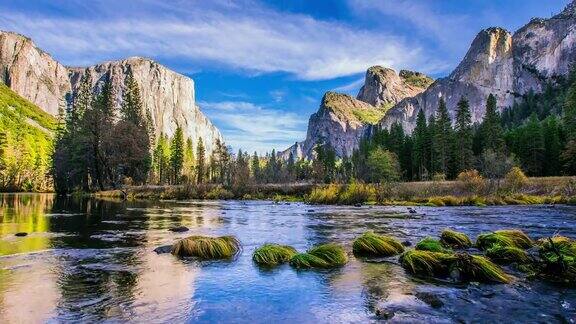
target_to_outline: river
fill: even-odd
[[[317,271],[297,271],[286,265],[270,270],[258,268],[251,260],[252,252],[262,243],[273,242],[291,245],[302,251],[315,244],[326,242],[342,242],[350,253],[353,239],[367,230],[388,234],[413,244],[424,236],[435,236],[448,227],[464,232],[474,238],[480,233],[503,228],[518,228],[535,238],[559,233],[576,239],[576,206],[448,207],[444,208],[418,207],[416,214],[409,214],[406,207],[377,207],[311,206],[300,203],[276,203],[265,201],[200,201],[116,202],[87,199],[60,198],[43,194],[0,194],[0,323],[81,321],[136,322],[199,322],[294,323],[375,322],[385,317],[394,322],[570,322],[576,320],[576,290],[527,279],[509,269],[505,269],[517,278],[510,284],[458,284],[413,278],[400,267],[396,258],[370,262],[353,258],[341,269]],[[181,260],[169,254],[156,254],[153,249],[192,234],[237,236],[243,247],[241,254],[232,261],[207,261]],[[190,232],[174,233],[167,230],[175,226],[187,226]],[[25,237],[14,236],[19,232],[30,233]]]

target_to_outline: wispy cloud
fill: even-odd
[[[334,88],[333,90],[339,92],[343,92],[351,94],[357,93],[364,83],[365,79],[366,78],[362,77],[347,84]]]
[[[196,65],[216,65],[226,68],[245,70],[251,73],[286,72],[295,75],[298,79],[313,80],[328,79],[363,72],[368,66],[378,64],[393,67],[415,66],[426,72],[432,63],[424,60],[419,47],[409,43],[402,37],[381,31],[366,30],[335,21],[322,21],[306,15],[283,12],[279,12],[252,1],[220,1],[213,3],[205,1],[184,1],[164,3],[157,0],[142,1],[136,6],[134,2],[120,3],[116,0],[103,0],[91,8],[89,16],[81,17],[70,15],[52,15],[45,13],[24,13],[8,9],[0,11],[0,28],[14,30],[30,36],[44,48],[69,65],[84,65],[107,59],[113,59],[130,55],[139,55]],[[83,1],[75,0],[59,4],[67,7],[68,11],[83,7]]]
[[[237,101],[225,101],[223,102],[200,102],[199,104],[203,111],[206,111],[217,125],[230,145],[236,149],[249,150],[255,150],[262,154],[274,148],[277,150],[283,150],[293,144],[296,139],[304,138],[305,134],[304,127],[308,121],[293,113],[277,110],[267,109],[249,102]]]

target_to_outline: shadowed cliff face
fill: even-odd
[[[310,117],[306,140],[297,143],[279,154],[282,158],[288,159],[291,153],[294,158],[312,158],[315,144],[326,141],[335,151],[339,157],[350,156],[358,146],[361,140],[367,133],[372,125],[377,124],[385,114],[388,109],[403,99],[420,93],[426,89],[434,80],[420,73],[402,70],[398,75],[394,70],[379,66],[375,66],[368,69],[366,73],[365,82],[356,99],[348,95],[331,92],[327,92],[324,96],[319,110]]]
[[[400,122],[408,133],[415,127],[417,114],[421,108],[429,118],[435,112],[440,98],[444,98],[453,118],[457,103],[462,96],[466,96],[470,103],[473,122],[481,122],[485,113],[485,102],[490,92],[498,98],[498,107],[503,108],[512,105],[516,97],[532,90],[538,93],[552,76],[568,75],[572,63],[576,58],[576,5],[573,1],[563,12],[549,19],[535,19],[513,34],[501,28],[490,28],[482,31],[477,35],[464,59],[449,76],[438,80],[424,92],[414,97],[405,99],[389,110],[379,124],[384,127],[389,127],[396,122]]]
[[[48,54],[37,48],[30,39],[14,33],[0,32],[0,80],[11,87],[16,92],[52,115],[57,115],[59,107],[70,105],[83,73],[90,71],[96,92],[102,85],[104,76],[109,73],[112,78],[115,92],[120,107],[125,77],[131,69],[141,91],[144,109],[150,113],[157,138],[161,132],[171,136],[179,125],[183,128],[185,136],[192,138],[195,146],[201,136],[208,152],[212,151],[212,143],[218,138],[222,139],[220,132],[206,117],[195,103],[194,81],[189,78],[172,71],[157,63],[147,59],[135,57],[120,61],[107,62],[86,68],[67,68],[56,61]]]

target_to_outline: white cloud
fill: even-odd
[[[182,1],[172,4],[163,4],[156,0],[145,1],[136,6],[105,0],[96,5],[88,12],[90,17],[54,16],[43,14],[29,14],[8,10],[0,11],[0,28],[14,30],[32,37],[39,45],[69,65],[85,65],[104,60],[136,55],[144,56],[196,65],[201,64],[243,70],[253,73],[288,72],[300,79],[311,80],[329,79],[362,72],[372,65],[382,65],[397,68],[411,66],[426,72],[434,65],[422,60],[421,49],[400,37],[388,34],[383,30],[376,31],[360,29],[334,21],[323,21],[304,15],[276,11],[248,0],[235,3],[228,1],[212,3],[204,1],[187,2]],[[84,6],[80,0],[65,3],[68,6]]]
[[[225,101],[223,102],[199,102],[200,107],[210,115],[212,120],[216,123],[228,142],[235,150],[239,149],[252,151],[255,150],[261,154],[274,148],[277,150],[282,150],[287,148],[294,143],[294,139],[301,139],[305,137],[305,131],[301,130],[305,128],[307,121],[294,113],[277,110],[267,109],[249,102],[237,101]]]

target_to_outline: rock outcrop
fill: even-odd
[[[161,133],[171,136],[179,125],[183,128],[185,136],[191,138],[195,144],[201,136],[209,153],[212,149],[212,145],[217,138],[221,138],[219,131],[206,117],[195,103],[194,83],[192,79],[177,73],[149,59],[135,57],[124,60],[107,62],[86,68],[68,68],[55,61],[50,55],[37,48],[30,39],[18,34],[7,32],[0,32],[0,80],[16,92],[52,115],[56,115],[59,108],[70,104],[82,76],[87,71],[91,74],[95,93],[100,89],[105,75],[111,75],[118,100],[120,107],[125,76],[131,70],[141,91],[144,109],[150,114],[157,137]]]
[[[314,146],[318,143],[328,143],[335,151],[339,157],[350,156],[358,146],[361,140],[371,130],[371,126],[377,123],[390,107],[409,96],[413,96],[423,91],[432,83],[432,79],[420,73],[402,70],[398,75],[394,70],[375,65],[367,70],[364,86],[361,89],[356,99],[348,95],[328,92],[324,95],[319,110],[310,117],[308,127],[307,136],[304,141],[296,143],[286,150],[280,153],[281,158],[288,159],[292,153],[293,158],[312,158],[314,153]]]
[[[392,69],[379,66],[369,67],[366,73],[364,84],[357,95],[357,99],[365,102],[377,107],[385,107],[389,108],[403,99],[407,97],[412,97],[424,91],[434,80],[421,73],[403,70],[398,74]]]
[[[470,101],[473,122],[481,122],[485,113],[485,102],[490,92],[497,97],[499,108],[511,106],[516,98],[532,90],[538,93],[553,76],[567,75],[570,69],[570,65],[576,58],[576,2],[572,2],[563,12],[549,19],[535,19],[513,34],[501,28],[491,28],[483,30],[477,35],[464,59],[449,76],[438,80],[425,91],[417,96],[405,99],[390,109],[380,123],[381,127],[388,127],[397,122],[401,123],[407,132],[411,132],[415,126],[417,113],[421,108],[429,118],[436,111],[440,98],[444,99],[453,118],[457,103],[463,95]]]

